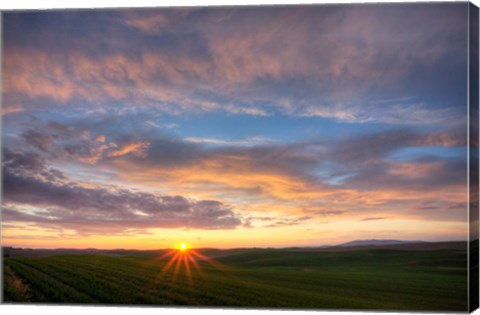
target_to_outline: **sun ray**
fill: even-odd
[[[228,268],[214,259],[203,254],[198,251],[191,248],[190,244],[182,243],[175,245],[175,248],[164,253],[160,256],[155,258],[154,261],[164,260],[168,259],[168,260],[154,280],[157,282],[162,278],[166,280],[167,275],[169,275],[169,281],[175,283],[180,275],[185,278],[188,283],[189,287],[192,287],[194,282],[194,274],[192,269],[195,269],[195,275],[199,275],[201,279],[205,279],[205,274],[202,268],[202,264],[206,264],[220,271],[229,272]],[[173,269],[172,273],[168,272]]]
[[[196,257],[210,265],[216,269],[218,269],[224,271],[228,271],[228,267],[218,262],[212,258],[206,256],[194,250],[190,250],[191,254]]]
[[[167,257],[177,254],[177,252],[172,250],[169,250],[161,256],[154,258],[157,260],[161,260]]]
[[[180,255],[180,254],[178,251],[169,261],[162,270],[162,273],[164,273],[168,271],[171,267],[178,259],[178,258]]]
[[[202,277],[204,276],[203,272],[200,267],[197,261],[192,257],[191,253],[188,253],[187,256],[187,258],[189,261],[193,266],[199,275]]]
[[[192,285],[192,278],[189,261],[188,262],[187,256],[188,258],[188,253],[184,253],[186,254],[182,255],[182,259],[184,264],[185,269],[188,283],[191,288]]]
[[[181,263],[183,256],[181,252],[179,252],[178,257],[178,259],[176,259],[176,264],[173,277],[173,282],[177,282],[176,281],[181,265]]]

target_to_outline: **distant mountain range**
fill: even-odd
[[[391,245],[405,244],[420,243],[427,243],[423,241],[413,241],[391,240],[383,240],[371,239],[369,240],[357,240],[344,243],[337,245],[337,246],[342,247],[346,247],[367,246],[372,246]]]

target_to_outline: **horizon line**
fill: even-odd
[[[287,246],[273,246],[229,247],[191,247],[191,249],[200,250],[210,249],[217,250],[255,249],[280,249],[303,248],[305,249],[310,248],[317,248],[340,247],[345,244],[348,244],[353,242],[370,241],[387,241],[404,242],[399,244],[384,244],[354,245],[349,247],[385,246],[426,243],[443,243],[464,242],[468,244],[469,240],[444,240],[440,241],[408,240],[382,239],[366,239],[362,240],[354,240],[336,244],[324,245],[309,245]],[[99,251],[114,251],[118,250],[129,251],[157,251],[170,250],[174,249],[173,247],[153,248],[148,249],[128,248],[105,248],[85,247],[81,248],[69,247],[57,247],[53,248],[43,247],[18,247],[7,245],[1,245],[2,250],[6,248],[25,250],[74,250],[83,251],[92,250]]]

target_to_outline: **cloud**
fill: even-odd
[[[250,137],[246,139],[242,140],[227,140],[211,138],[188,137],[183,139],[184,141],[192,143],[205,144],[209,144],[223,146],[238,146],[245,147],[245,146],[249,147],[262,145],[276,142],[274,140],[263,137]]]
[[[125,17],[123,20],[125,24],[146,33],[151,33],[153,34],[161,32],[166,25],[167,25],[169,21],[169,17],[168,13],[164,11],[152,12],[149,10],[145,10],[141,11],[125,12]],[[178,12],[177,10],[172,13]]]
[[[305,217],[291,218],[286,218],[279,220],[277,220],[273,223],[267,225],[264,227],[271,228],[281,227],[288,226],[293,226],[301,224],[304,221],[310,220],[312,218],[308,216],[303,216]]]
[[[369,217],[361,219],[361,221],[371,221],[384,220],[389,218],[387,217]]]
[[[433,215],[428,212],[412,212],[414,201],[438,199],[446,209],[452,204],[462,202],[465,192],[466,164],[455,150],[465,146],[465,132],[455,129],[440,131],[423,132],[408,128],[377,132],[335,140],[302,141],[289,143],[248,139],[239,142],[221,141],[211,138],[184,139],[139,127],[138,117],[130,116],[124,120],[115,119],[115,125],[105,129],[110,123],[102,120],[90,121],[81,120],[67,125],[51,121],[45,123],[39,122],[28,126],[18,145],[11,143],[6,147],[23,148],[21,152],[33,153],[64,171],[63,180],[55,177],[51,170],[38,178],[42,183],[61,184],[57,189],[68,187],[69,183],[65,174],[81,181],[98,179],[95,174],[103,170],[110,172],[109,178],[115,178],[115,186],[130,185],[162,190],[166,195],[190,196],[194,200],[214,200],[233,207],[244,216],[250,213],[266,211],[286,215],[309,215],[319,220],[341,219],[347,215],[358,218],[409,215],[413,217]],[[400,150],[419,147],[428,149],[412,159],[402,160],[391,159],[392,154]],[[455,151],[447,157],[430,155],[427,150],[432,147]],[[38,139],[49,138],[49,150],[42,150]],[[452,210],[448,220],[463,217],[460,211]],[[127,121],[131,123],[132,135],[129,127],[125,129],[116,126],[127,126]],[[83,188],[91,188],[97,185],[92,182]],[[70,188],[77,189],[78,184]],[[104,184],[109,181],[99,181]]]
[[[2,104],[2,117],[12,114],[17,113],[21,113],[25,111],[26,110],[25,107],[19,104],[12,104],[12,105],[3,103],[5,104]]]
[[[141,156],[139,157],[146,156],[146,155],[150,145],[148,142],[141,142],[137,143],[131,143],[126,145],[121,148],[108,153],[108,156],[115,157],[123,156],[126,155],[131,154],[135,156]]]
[[[6,148],[5,147],[3,154],[3,159],[2,157],[4,167],[14,170],[21,173],[39,173],[45,170],[46,166],[44,161],[39,154],[32,152],[13,152]]]
[[[452,167],[456,170],[463,168],[462,163],[453,156],[448,159],[424,155],[413,161],[403,162],[393,161],[388,158],[394,153],[405,148],[430,147],[464,147],[466,143],[465,130],[453,129],[445,131],[421,132],[411,129],[396,129],[367,134],[334,141],[308,141],[288,143],[275,142],[263,137],[248,138],[244,140],[230,141],[211,138],[202,138],[190,137],[184,139],[161,133],[153,134],[146,129],[135,128],[136,123],[131,124],[135,133],[131,136],[128,128],[124,130],[125,135],[115,130],[105,135],[105,130],[97,130],[95,126],[104,126],[107,122],[99,122],[92,125],[73,124],[69,126],[51,121],[45,124],[38,124],[22,133],[22,137],[28,145],[52,159],[69,160],[76,159],[81,162],[114,166],[113,160],[123,161],[116,166],[129,170],[150,168],[153,175],[158,170],[168,177],[168,172],[181,172],[174,176],[184,176],[188,178],[196,174],[180,174],[184,168],[198,168],[196,177],[202,174],[231,174],[235,176],[246,173],[261,174],[265,176],[285,176],[286,181],[296,179],[323,190],[337,190],[340,182],[348,183],[357,180],[367,173],[375,178],[384,176],[385,181],[391,180],[395,182],[404,175],[414,174],[418,177],[429,177],[431,173],[443,174],[440,170]],[[424,172],[414,172],[413,168],[422,168]],[[461,177],[461,171],[458,176],[452,176],[450,180]]]
[[[238,115],[262,116],[279,114],[303,117],[318,117],[353,123],[409,124],[413,125],[454,123],[463,117],[462,98],[456,96],[466,84],[457,71],[465,62],[466,29],[463,6],[459,5],[413,6],[375,5],[368,8],[340,6],[335,7],[319,6],[292,8],[220,8],[209,10],[191,9],[125,10],[98,14],[61,12],[35,15],[34,28],[21,13],[7,13],[6,18],[5,66],[4,94],[14,99],[23,96],[32,99],[45,98],[54,102],[45,102],[42,106],[75,106],[80,101],[86,103],[82,108],[110,111],[133,107],[145,107],[172,114],[222,112]],[[399,103],[377,102],[387,96],[395,99],[406,94],[417,96]],[[436,91],[437,97],[426,97],[425,90]],[[29,110],[40,108],[32,102],[27,102]],[[438,93],[444,86],[449,86],[449,93]],[[423,79],[412,87],[409,82],[414,82],[418,78]],[[102,27],[101,33],[90,25]],[[91,44],[101,40],[102,45]]]
[[[180,196],[162,196],[147,192],[133,191],[114,186],[106,187],[98,187],[70,181],[63,173],[48,167],[45,161],[38,154],[30,152],[12,152],[7,149],[4,154],[3,171],[3,199],[4,205],[11,206],[9,210],[4,210],[4,220],[9,221],[32,222],[40,225],[53,226],[75,230],[79,233],[97,232],[106,234],[133,228],[174,228],[183,227],[201,229],[225,229],[234,228],[242,223],[231,207],[215,200],[195,200]],[[37,209],[33,213],[22,211],[24,205]]]
[[[58,122],[50,121],[45,124],[41,123],[35,128],[29,128],[22,133],[21,137],[27,145],[39,150],[39,151],[53,159],[69,159],[74,158],[84,163],[95,164],[101,159],[116,158],[126,156],[145,157],[150,147],[150,143],[130,137],[117,137],[116,142],[108,141],[105,135],[101,134],[93,134],[87,129],[83,127],[73,126],[68,126]]]
[[[106,136],[104,135],[98,135],[94,140],[94,141],[104,143],[106,140]]]
[[[352,123],[380,123],[398,125],[421,125],[458,124],[466,114],[461,112],[458,108],[441,108],[437,109],[429,107],[424,104],[420,103],[405,102],[401,104],[397,104],[385,106],[379,110],[378,104],[366,103],[360,100],[359,104],[352,103],[346,104],[341,103],[334,106],[309,106],[298,112],[298,116],[313,117],[319,117]]]
[[[54,139],[53,136],[46,134],[33,130],[29,130],[25,131],[22,135],[22,136],[26,141],[42,151],[47,152],[51,150],[52,148]]]
[[[427,217],[433,220],[458,220],[466,222],[468,218],[467,203],[466,201],[460,202],[450,202],[446,203],[438,200],[421,200],[411,205],[410,210],[410,214],[422,217]]]
[[[135,160],[123,160],[121,177],[133,181],[210,196],[217,196],[234,203],[249,200],[250,211],[257,209],[279,213],[305,213],[319,220],[337,220],[348,217],[380,217],[403,216],[426,219],[433,217],[433,213],[418,211],[412,212],[414,202],[421,200],[437,200],[445,210],[465,198],[466,163],[458,152],[448,158],[429,155],[428,150],[422,155],[404,162],[390,160],[391,154],[404,148],[433,147],[450,149],[464,147],[465,140],[462,132],[420,132],[409,129],[375,133],[333,141],[261,144],[250,147],[244,147],[218,143],[213,147],[205,147],[200,143],[189,143],[189,151],[183,151],[182,160],[165,160],[156,155],[147,156],[140,167]],[[463,211],[450,210],[450,215],[443,217],[449,220],[464,220]],[[172,139],[180,148],[185,145],[181,139]],[[155,150],[162,151],[161,143],[153,141]]]
[[[346,213],[346,211],[338,210],[325,210],[311,209],[307,208],[303,210],[307,213],[309,213],[324,217],[332,216],[336,216],[341,215]]]
[[[459,159],[448,159],[444,160],[432,158],[431,159],[419,160],[408,163],[385,163],[379,162],[373,167],[366,168],[363,172],[353,176],[346,180],[346,185],[352,187],[357,187],[363,190],[372,190],[384,188],[394,191],[424,191],[426,196],[430,192],[436,189],[448,189],[450,193],[456,192],[461,193],[466,189],[465,184],[467,172],[467,166],[466,162]]]
[[[354,137],[343,141],[339,141],[337,145],[333,145],[328,154],[331,158],[351,166],[365,166],[383,159],[389,154],[402,148],[411,147],[416,147],[435,146],[442,147],[465,146],[466,142],[466,130],[460,129],[449,129],[448,131],[434,132],[419,132],[412,129],[408,129],[402,128],[374,133],[363,136]]]
[[[253,116],[269,116],[268,112],[262,109],[257,107],[238,106],[230,105],[232,104],[228,104],[222,107],[227,113],[236,114],[241,114]]]

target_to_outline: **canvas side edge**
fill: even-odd
[[[478,142],[479,136],[479,64],[479,9],[473,4],[469,2],[468,17],[468,84],[468,158],[469,162],[468,179],[469,190],[468,217],[469,222],[468,241],[468,304],[469,312],[472,312],[479,307],[479,154],[478,156],[479,148]]]
[[[3,163],[3,105],[3,57],[3,30],[4,32],[3,17],[4,13],[3,10],[0,10],[0,111],[2,115],[0,119],[0,134],[1,132],[0,141],[0,163]],[[0,304],[4,304],[4,267],[3,258],[4,260],[3,251],[3,187],[3,168],[1,173],[0,171],[0,258]]]

